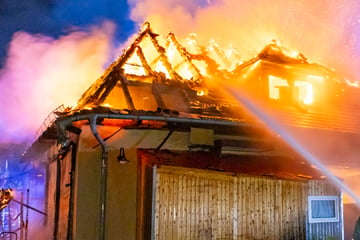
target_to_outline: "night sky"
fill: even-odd
[[[126,0],[91,0],[93,1],[81,0],[74,1],[68,0],[28,0],[24,1],[20,0],[2,0],[0,4],[0,51],[1,63],[0,68],[4,65],[8,47],[14,33],[18,31],[25,31],[34,34],[41,34],[54,37],[58,37],[65,34],[74,29],[86,31],[88,27],[98,24],[105,20],[111,20],[116,24],[117,28],[115,32],[115,40],[120,42],[126,40],[129,35],[134,31],[135,27],[134,23],[129,18],[129,9]]]

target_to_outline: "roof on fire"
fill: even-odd
[[[158,40],[158,35],[151,30],[150,26],[147,22],[133,42],[116,61],[111,64],[106,70],[83,94],[75,108],[57,112],[59,118],[74,117],[81,120],[81,116],[99,114],[102,121],[107,115],[109,119],[145,119],[163,119],[181,128],[183,119],[197,120],[191,122],[192,126],[208,124],[223,131],[230,131],[237,125],[247,128],[254,122],[245,108],[232,97],[226,94],[220,85],[227,82],[247,90],[255,98],[266,104],[266,109],[270,110],[281,121],[293,126],[354,133],[360,133],[360,115],[353,109],[359,109],[352,97],[357,95],[358,89],[349,86],[331,70],[323,66],[311,63],[301,54],[293,55],[289,54],[286,49],[274,42],[265,47],[258,55],[247,61],[242,62],[238,55],[234,54],[230,59],[225,56],[220,48],[215,44],[208,48],[198,45],[193,35],[189,40],[191,43],[188,49],[179,43],[173,33],[169,33],[164,43]],[[314,99],[314,105],[305,104],[292,96],[295,90],[290,88],[299,80],[303,79],[324,90],[326,94],[319,92],[323,99]],[[277,90],[275,96],[269,96],[269,84],[273,78],[283,84],[272,86]],[[233,149],[231,144],[224,149]],[[145,128],[144,124],[135,126]],[[302,178],[295,175],[291,178]],[[104,120],[103,124],[110,123]],[[314,88],[314,93],[318,94]]]
[[[192,35],[187,48],[180,44],[173,33],[169,33],[163,44],[158,40],[158,35],[151,30],[150,23],[146,23],[133,42],[116,61],[111,64],[100,78],[91,85],[83,95],[71,113],[98,107],[108,107],[114,109],[125,109],[131,111],[147,111],[147,114],[166,114],[173,113],[190,118],[212,118],[228,120],[249,120],[242,105],[235,101],[222,90],[221,84],[228,82],[245,89],[254,94],[255,98],[263,100],[267,108],[281,121],[293,126],[322,129],[344,132],[360,133],[360,113],[355,110],[360,108],[357,100],[359,90],[346,84],[345,80],[336,75],[334,71],[318,64],[310,63],[301,53],[293,54],[275,42],[268,45],[254,58],[244,62],[237,56],[228,59],[219,47],[215,43],[209,49],[198,44]],[[314,104],[304,104],[299,97],[301,91],[305,90],[296,85],[300,79],[312,84],[311,92],[314,96]],[[270,87],[276,90],[275,96],[270,96]],[[270,86],[273,78],[281,84]]]

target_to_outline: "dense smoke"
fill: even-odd
[[[73,106],[81,95],[98,76],[102,73],[104,64],[108,59],[110,40],[115,26],[111,23],[105,23],[99,27],[94,27],[88,32],[73,32],[55,39],[51,37],[42,35],[33,35],[26,32],[18,32],[14,34],[8,52],[8,57],[5,66],[0,72],[0,102],[2,114],[0,121],[0,127],[2,134],[2,141],[22,141],[33,138],[37,130],[50,112],[60,105]]]
[[[108,63],[113,60],[115,52],[109,50],[113,45],[126,40],[133,27],[133,23],[128,17],[128,8],[125,0],[80,0],[76,1],[66,0],[62,1],[32,0],[22,1],[2,0],[0,6],[0,104],[1,114],[0,121],[1,143],[8,142],[32,142],[37,130],[50,112],[60,105],[73,106],[84,91],[102,72]]]

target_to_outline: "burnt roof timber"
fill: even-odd
[[[195,76],[195,80],[199,80],[201,79],[201,75],[199,71],[196,66],[192,63],[190,54],[187,52],[185,48],[180,45],[175,36],[173,33],[169,33],[168,36],[168,40],[173,42],[173,43],[177,50],[185,61],[190,65],[192,74]]]
[[[154,72],[152,70],[150,66],[146,60],[145,56],[142,50],[138,45],[136,48],[136,52],[138,56],[140,59],[141,63],[142,63],[145,70],[148,75],[150,75],[154,76]]]
[[[76,109],[80,109],[86,105],[94,103],[94,99],[98,99],[99,95],[105,91],[102,89],[110,87],[111,88],[115,86],[117,79],[112,79],[113,72],[117,72],[123,76],[123,71],[122,67],[132,54],[140,49],[142,49],[137,45],[143,40],[145,36],[149,36],[150,39],[159,55],[160,59],[169,73],[171,78],[174,80],[182,82],[182,78],[176,72],[172,67],[165,53],[165,49],[159,44],[156,38],[158,35],[152,32],[149,23],[145,23],[143,29],[132,43],[117,60],[110,65],[102,76],[96,80],[95,84],[91,85],[85,92],[80,99],[76,108]],[[149,65],[146,61],[144,55],[141,50],[142,54],[138,55],[144,66],[147,72],[151,69]]]

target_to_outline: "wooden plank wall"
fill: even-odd
[[[216,173],[209,171],[179,168],[166,167],[158,169],[156,180],[155,211],[155,239],[242,239],[246,240],[253,239],[306,239],[306,227],[307,197],[310,192],[308,183],[304,181],[294,181],[274,179],[265,177],[255,177],[243,175],[236,176],[225,173]],[[312,188],[314,192],[324,181],[313,182]]]
[[[234,191],[234,182],[232,177],[225,175],[209,175],[205,173],[199,174],[192,171],[181,171],[181,173],[176,170],[168,170],[159,169],[157,177],[155,228],[156,239],[205,239],[229,239],[229,237],[234,235],[233,228],[233,221]]]
[[[298,181],[279,180],[268,178],[244,176],[238,176],[237,192],[238,226],[238,235],[232,239],[305,239],[306,204],[306,183]]]

